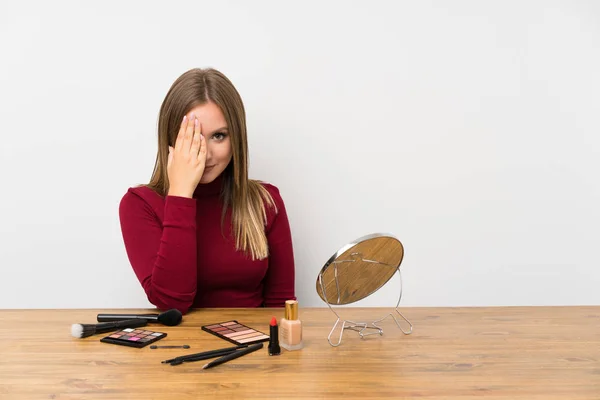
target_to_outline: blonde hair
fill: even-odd
[[[164,197],[168,191],[169,185],[167,172],[168,148],[174,145],[182,118],[192,109],[209,101],[217,105],[223,113],[230,134],[232,150],[232,160],[224,171],[222,197],[224,205],[221,220],[222,226],[227,209],[232,208],[232,230],[235,236],[236,249],[243,251],[254,260],[267,258],[269,252],[265,229],[267,218],[265,203],[278,211],[271,195],[259,181],[248,179],[248,150],[245,111],[241,97],[229,79],[222,73],[212,68],[200,69],[196,68],[183,73],[172,85],[165,98],[160,109],[158,124],[158,150],[153,173],[149,183],[145,185]]]

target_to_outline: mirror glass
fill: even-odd
[[[398,269],[403,258],[404,252],[402,243],[396,238],[389,234],[376,233],[362,237],[348,244],[340,249],[327,261],[317,277],[316,290],[322,300],[331,305],[343,305],[353,303],[363,299],[374,293],[389,281]]]

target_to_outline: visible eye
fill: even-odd
[[[213,134],[212,138],[218,141],[221,141],[225,139],[227,135],[226,133],[220,132],[216,132],[218,133]]]

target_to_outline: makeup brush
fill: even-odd
[[[175,309],[170,310],[166,311],[159,314],[97,314],[97,322],[105,322],[125,320],[132,319],[141,319],[146,320],[150,323],[155,322],[168,326],[174,326],[179,324],[182,320],[182,314],[179,310]]]
[[[203,366],[202,369],[207,369],[221,364],[232,360],[240,357],[263,348],[263,343],[258,343],[241,350],[237,350],[233,352],[223,356],[208,363]]]
[[[139,319],[130,319],[126,320],[94,324],[73,324],[71,327],[71,333],[73,337],[80,338],[84,338],[96,334],[118,330],[124,328],[135,328],[145,326],[147,325],[147,320]]]

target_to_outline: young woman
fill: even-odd
[[[241,97],[229,79],[219,71],[212,69],[193,69],[184,73],[173,83],[161,106],[158,124],[158,150],[153,176],[148,184],[128,189],[119,206],[121,229],[128,258],[150,302],[161,310],[175,308],[185,313],[191,308],[216,307],[283,307],[285,300],[295,299],[295,271],[291,233],[284,203],[276,186],[248,178],[248,151],[245,112]]]

